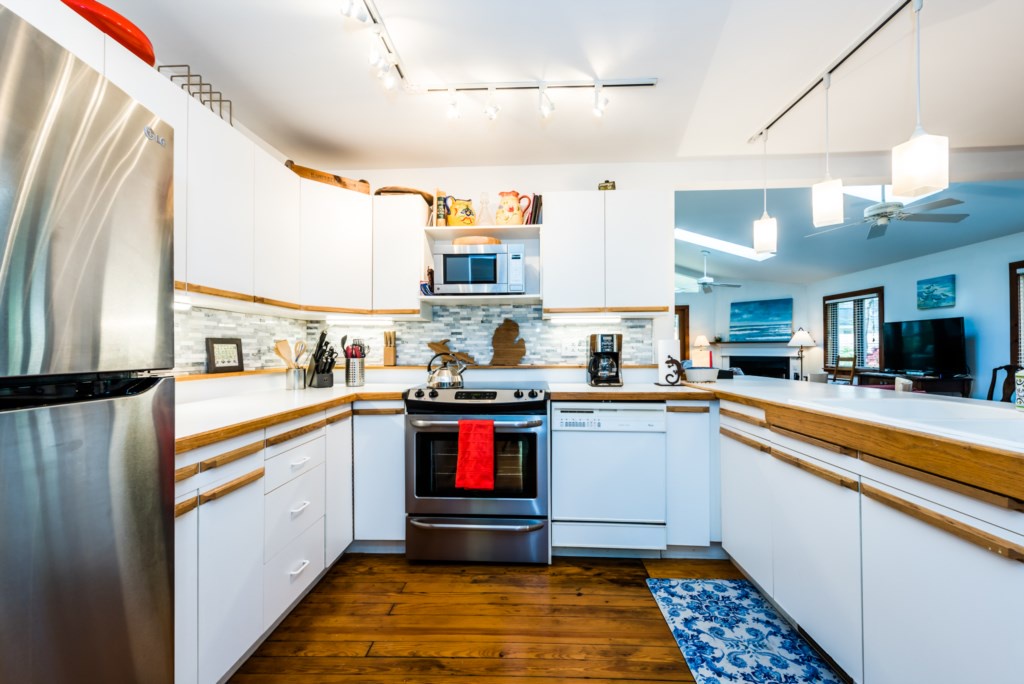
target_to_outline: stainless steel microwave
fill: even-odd
[[[525,293],[525,271],[524,246],[520,244],[501,244],[457,245],[446,244],[433,246],[434,277],[434,293],[440,295],[505,294]]]

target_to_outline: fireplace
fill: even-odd
[[[737,356],[729,356],[729,363],[730,367],[742,369],[745,375],[785,379],[789,377],[790,359],[786,357],[774,356]]]

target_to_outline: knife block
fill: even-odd
[[[396,366],[396,347],[385,347],[383,350],[383,366]]]
[[[311,382],[309,386],[315,388],[329,388],[334,386],[334,375],[332,371],[328,373],[314,373]]]

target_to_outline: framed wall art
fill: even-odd
[[[917,281],[917,309],[925,309],[951,307],[955,306],[955,275],[951,274]]]
[[[729,342],[746,342],[750,341],[767,342],[788,342],[792,336],[793,298],[735,302],[730,305]]]
[[[243,365],[241,338],[206,338],[207,372],[213,373],[239,372],[244,370]]]

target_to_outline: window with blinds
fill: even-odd
[[[1024,366],[1024,317],[1022,313],[1024,309],[1024,261],[1010,263],[1010,277],[1011,295],[1010,300],[1011,342],[1010,355],[1018,366]]]
[[[863,290],[824,296],[823,302],[825,341],[825,367],[834,368],[839,357],[854,357],[857,368],[881,369],[882,333],[881,324],[883,320],[884,287]]]

